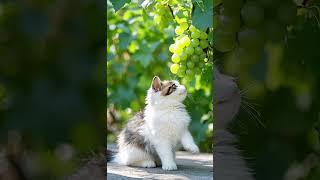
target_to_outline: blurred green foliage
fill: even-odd
[[[13,172],[17,173],[10,162],[6,165],[6,157],[10,156],[22,170],[21,174],[27,179],[61,179],[72,172],[81,165],[79,158],[104,148],[103,122],[105,109],[103,77],[104,63],[105,32],[103,28],[104,20],[104,2],[87,0],[81,1],[47,1],[32,0],[28,1],[0,1],[0,154],[1,158],[0,168],[6,168]],[[0,179],[9,176],[1,169]]]
[[[107,119],[108,127],[108,143],[114,143],[119,132],[130,118],[137,112],[145,106],[145,98],[147,91],[150,87],[153,76],[158,75],[162,80],[169,79],[180,79],[170,72],[171,58],[171,54],[168,46],[174,42],[174,29],[176,24],[173,20],[166,22],[168,26],[162,28],[153,21],[152,4],[147,7],[146,2],[130,3],[125,4],[125,1],[121,1],[124,6],[120,8],[119,6],[107,1],[107,56],[107,97],[108,115]],[[201,151],[208,152],[212,152],[213,125],[212,108],[212,90],[211,86],[212,74],[212,65],[208,65],[199,75],[195,75],[191,83],[182,82],[187,88],[189,94],[185,102],[188,111],[192,118],[190,129],[196,142],[200,147]]]

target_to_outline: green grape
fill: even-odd
[[[181,46],[184,47],[189,46],[191,41],[190,40],[188,36],[184,36],[180,41],[179,43],[181,43]]]
[[[205,67],[205,63],[199,63],[199,69],[203,69]],[[206,57],[206,59],[207,59],[207,58]]]
[[[180,65],[180,69],[183,69],[181,70],[186,71],[187,68],[186,63],[181,63]]]
[[[185,61],[186,60],[188,56],[186,52],[182,52],[180,56],[180,60],[183,61]]]
[[[207,39],[208,35],[206,34],[208,33],[202,32],[200,34],[200,39],[204,39],[203,40]]]
[[[187,30],[188,28],[188,23],[184,22],[180,24],[180,26],[183,30]]]
[[[177,42],[181,40],[188,35],[182,34],[178,36],[177,35],[176,42]]]
[[[198,75],[202,74],[201,73],[201,68],[195,68],[195,73]],[[202,63],[201,62],[201,64],[202,64]]]
[[[199,46],[199,40],[197,39],[192,39],[191,42],[191,46],[195,47]]]
[[[179,35],[183,34],[184,30],[179,26],[178,25],[175,29],[175,33],[178,35]]]
[[[173,51],[177,54],[181,54],[183,51],[183,47],[181,45],[177,44],[175,48],[175,51]]]
[[[186,23],[187,21],[187,19],[185,18],[180,18],[176,17],[176,20],[178,24]]]
[[[199,60],[199,56],[195,54],[193,55],[192,55],[190,59],[192,60],[190,61],[197,62]]]
[[[188,17],[189,15],[188,11],[184,10],[186,11],[183,11],[183,13],[184,17]]]
[[[264,42],[264,38],[262,34],[257,30],[256,29],[244,28],[238,34],[238,39],[240,46],[250,49],[256,49],[258,50],[263,46]]]
[[[192,32],[191,35],[191,37],[195,39],[195,38],[199,38],[200,36],[200,34],[199,33],[195,31],[196,32]]]
[[[297,13],[297,8],[295,4],[291,1],[289,3],[289,1],[287,2],[282,4],[278,9],[278,18],[280,21],[281,22],[288,25],[288,24],[292,24],[296,21]]]
[[[171,58],[172,62],[177,63],[181,62],[180,61],[180,56],[179,55],[175,53],[176,54],[173,54]]]
[[[190,61],[189,62],[188,60],[187,65],[189,68],[194,68],[194,62]]]
[[[175,51],[175,44],[171,44],[169,47],[169,51],[172,53],[176,52]]]
[[[192,77],[193,73],[191,69],[187,69],[186,72],[187,78],[190,78],[191,81]]]
[[[204,62],[208,63],[206,62],[208,62],[208,58],[204,58]]]
[[[235,33],[239,31],[241,24],[240,16],[238,15],[233,16],[225,15],[219,15],[217,19],[218,26],[226,31]]]
[[[247,2],[244,6],[241,11],[241,15],[242,19],[246,25],[250,27],[254,27],[262,23],[264,18],[264,10],[258,3],[252,2]]]
[[[189,29],[191,32],[195,32],[197,30],[192,24],[189,28]]]
[[[207,40],[201,40],[200,43],[201,48],[204,49],[208,47],[208,45],[209,45]]]
[[[189,46],[191,42],[190,38],[187,36],[186,36],[182,39],[184,39],[185,46]]]
[[[223,0],[223,4],[225,9],[225,14],[232,15],[238,14],[243,4],[243,1],[245,0]]]
[[[206,52],[205,54],[204,52],[200,54],[200,59],[203,60],[206,58]]]
[[[179,77],[184,77],[185,75],[185,70],[183,70],[180,68],[179,67],[177,74]]]
[[[188,46],[185,51],[188,55],[192,55],[194,52],[194,48],[190,46]]]
[[[177,64],[173,64],[170,66],[170,70],[173,74],[177,74],[179,69],[179,65]]]
[[[203,51],[201,47],[196,47],[195,50],[196,55],[197,54],[201,54]]]
[[[222,52],[226,52],[230,51],[235,47],[236,43],[236,34],[224,31],[223,29],[216,29],[214,33],[214,45],[216,49]]]

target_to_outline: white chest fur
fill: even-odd
[[[188,127],[190,121],[190,117],[184,108],[168,107],[161,109],[155,109],[151,107],[147,107],[145,113],[146,127],[145,127],[147,132],[146,134],[150,141],[154,141],[153,142],[161,140],[162,141],[166,141],[173,145],[176,145],[181,138],[182,134]]]

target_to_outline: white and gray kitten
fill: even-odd
[[[120,164],[141,167],[154,167],[161,164],[163,170],[176,170],[177,166],[175,160],[175,150],[178,143],[181,143],[185,150],[187,150],[193,153],[198,153],[199,149],[195,143],[188,128],[191,119],[185,108],[183,102],[187,94],[186,88],[177,81],[161,81],[159,77],[155,76],[152,81],[151,87],[148,91],[146,99],[146,106],[144,110],[139,112],[131,119],[129,121],[126,126],[121,132],[118,137],[118,145],[119,151],[115,156],[113,161]]]

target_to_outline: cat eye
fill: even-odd
[[[170,95],[172,92],[176,90],[177,86],[174,84],[172,84],[168,89],[165,95]]]

